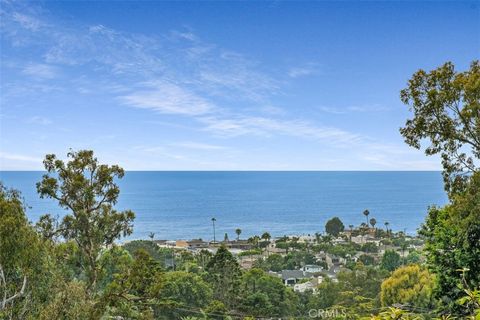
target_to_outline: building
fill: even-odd
[[[282,280],[286,286],[287,285],[292,286],[303,279],[311,279],[313,276],[313,274],[306,272],[302,270],[282,270],[281,272],[281,276]]]
[[[229,248],[236,249],[246,250],[250,250],[253,248],[253,244],[251,243],[247,240],[231,240],[233,241],[229,241],[227,245]]]
[[[323,271],[323,267],[322,266],[314,265],[306,265],[300,269],[302,270],[302,271],[310,273],[318,273]]]
[[[189,241],[187,241],[188,247],[190,249],[202,249],[207,248],[208,245],[209,244],[201,239],[193,239]]]
[[[175,245],[176,248],[184,249],[188,248],[188,242],[185,240],[176,240]]]
[[[314,278],[309,281],[302,283],[298,283],[294,285],[294,291],[297,292],[303,293],[307,291],[317,292],[317,286],[323,282],[323,277],[321,276],[318,277]]]

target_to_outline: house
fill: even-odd
[[[208,245],[209,244],[201,239],[193,239],[189,241],[187,241],[188,247],[190,249],[200,249],[207,248]]]
[[[312,273],[316,273],[324,271],[322,266],[314,265],[309,264],[311,265],[306,265],[300,269],[303,270],[301,271]]]
[[[176,242],[171,240],[154,240],[154,243],[158,246],[162,248],[171,248],[175,247]]]
[[[342,257],[332,254],[327,253],[325,257],[325,261],[327,264],[328,268],[330,268],[333,266],[338,266],[343,265],[346,263],[346,259]]]
[[[184,249],[188,248],[188,242],[185,240],[176,240],[175,245],[176,248],[179,248]]]
[[[309,279],[313,277],[314,276],[310,273],[300,270],[282,270],[281,273],[282,281],[283,281],[285,285],[289,285],[292,286],[298,282],[303,279]]]
[[[245,250],[249,250],[253,248],[253,244],[248,241],[249,240],[232,240],[234,241],[229,241],[228,245],[227,245],[229,248]]]
[[[302,235],[298,237],[298,242],[301,243],[315,243],[316,239],[316,237],[312,235]]]
[[[268,254],[286,254],[287,250],[285,249],[278,248],[273,246],[268,246],[267,249]]]
[[[339,273],[343,271],[343,272],[347,272],[351,271],[350,269],[342,267],[337,265],[338,266],[333,266],[326,271],[326,276],[330,278],[333,282],[338,282],[337,276],[338,274]]]
[[[316,292],[317,290],[318,285],[322,283],[323,281],[323,277],[321,276],[313,278],[309,281],[302,283],[298,283],[294,285],[294,291],[297,292],[303,293],[309,290]]]
[[[381,255],[384,255],[387,250],[390,250],[397,251],[398,247],[396,247],[392,245],[381,245],[383,246],[379,246],[379,251],[377,252]]]

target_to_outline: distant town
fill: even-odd
[[[198,257],[204,255],[213,256],[221,246],[225,247],[236,257],[241,268],[247,270],[254,268],[262,269],[271,275],[280,278],[285,285],[293,288],[295,292],[303,293],[309,290],[315,292],[317,287],[327,278],[334,282],[338,282],[337,276],[342,272],[349,272],[359,263],[371,266],[382,266],[387,270],[393,270],[402,265],[421,262],[423,258],[421,254],[424,244],[420,237],[408,235],[402,231],[394,232],[388,228],[388,221],[383,229],[375,228],[376,222],[374,218],[355,227],[351,224],[347,230],[340,219],[336,217],[327,222],[325,234],[292,235],[272,238],[268,232],[245,239],[241,239],[241,229],[236,230],[237,238],[230,240],[226,233],[222,241],[209,241],[201,239],[181,240],[165,240],[155,239],[155,233],[150,233],[150,240],[135,240],[124,243],[125,249],[143,247],[149,247],[152,243],[163,255],[163,262],[165,267],[174,270],[185,265],[186,261],[199,261]],[[205,268],[197,263],[196,268]],[[368,209],[364,213],[368,218]]]

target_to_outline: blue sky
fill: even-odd
[[[94,149],[102,162],[117,163],[129,170],[435,170],[440,168],[439,161],[405,145],[398,131],[409,115],[407,108],[399,101],[399,93],[413,72],[420,68],[428,70],[452,60],[460,71],[480,56],[480,6],[478,2],[280,2],[89,2],[60,1],[32,2],[1,1],[1,19],[0,170],[33,170],[42,168],[41,159],[47,153],[65,154],[70,149]]]

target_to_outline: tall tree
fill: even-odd
[[[213,229],[213,241],[215,244],[216,240],[216,233],[215,226],[216,218],[214,217],[211,218]]]
[[[383,256],[381,262],[381,268],[388,271],[393,271],[398,268],[401,264],[401,260],[400,256],[396,251],[392,250],[386,250],[386,251]]]
[[[280,278],[266,274],[263,270],[254,268],[245,273],[242,277],[241,282],[241,300],[240,309],[250,315],[265,318],[275,317],[275,318],[292,316],[297,302],[297,298],[291,288],[285,287]]]
[[[110,166],[103,164],[99,164],[92,151],[84,150],[76,152],[71,151],[66,155],[69,160],[65,162],[57,158],[54,154],[50,154],[45,157],[44,166],[47,172],[41,182],[37,183],[37,190],[41,198],[52,198],[58,201],[60,206],[69,211],[62,221],[56,232],[68,240],[75,240],[82,254],[81,265],[88,279],[87,287],[90,292],[94,292],[101,266],[97,263],[101,249],[112,245],[117,238],[131,234],[133,226],[134,214],[131,210],[119,212],[112,208],[117,202],[120,191],[114,180],[124,177],[124,170],[116,165]],[[42,217],[42,221],[52,220],[51,216],[47,215]]]
[[[371,218],[369,221],[371,226],[373,227],[371,228],[375,228],[375,226],[377,222],[375,218]]]
[[[225,305],[230,306],[234,304],[238,299],[237,295],[238,293],[238,285],[241,274],[240,267],[235,257],[228,251],[226,247],[222,245],[218,249],[216,253],[209,261],[206,267],[207,274],[206,275],[208,282],[212,284],[214,291],[214,298],[223,302]]]
[[[194,274],[180,271],[166,272],[154,280],[151,291],[154,297],[156,302],[154,307],[155,311],[155,319],[183,319],[183,316],[198,314],[199,309],[207,306],[211,300],[212,290],[208,284],[199,276]]]
[[[369,224],[368,217],[370,213],[368,209],[367,209],[363,211],[363,215],[365,215],[366,219],[366,224],[368,228],[368,222]]]
[[[48,293],[48,282],[54,273],[47,264],[50,259],[46,245],[27,220],[22,200],[19,192],[14,190],[7,190],[0,182],[0,319],[17,319],[36,318],[33,313],[39,306],[35,304],[43,300],[40,296]]]
[[[451,203],[443,208],[431,208],[425,223],[420,231],[421,235],[425,237],[425,251],[430,269],[435,273],[437,281],[436,296],[444,301],[444,306],[455,312],[463,312],[468,311],[465,307],[458,304],[456,300],[465,294],[462,288],[465,284],[471,288],[480,288],[480,242],[480,173],[475,173],[462,194],[455,195]],[[458,270],[466,269],[463,275]]]
[[[242,230],[239,228],[238,227],[235,231],[235,232],[237,235],[237,240],[241,239],[240,238],[240,234],[241,236]]]
[[[339,235],[339,233],[344,231],[344,225],[342,221],[337,217],[335,217],[326,222],[325,229],[326,233],[335,237]]]
[[[430,142],[424,152],[428,155],[440,154],[442,160],[445,188],[449,194],[450,204],[443,208],[432,207],[420,232],[425,238],[425,250],[429,267],[437,278],[436,294],[442,301],[442,307],[466,315],[475,313],[470,309],[459,305],[458,300],[464,293],[461,287],[479,288],[480,252],[480,172],[478,165],[480,158],[480,64],[478,60],[472,62],[469,69],[463,72],[457,72],[452,63],[448,62],[433,71],[428,72],[421,70],[415,73],[408,83],[408,87],[401,91],[401,100],[408,105],[413,113],[413,118],[408,120],[400,131],[409,145],[420,149],[425,140]],[[462,276],[458,270],[466,270]]]
[[[427,156],[438,154],[441,156],[446,190],[451,194],[464,189],[465,183],[473,172],[478,171],[478,159],[480,159],[480,64],[478,60],[471,62],[469,70],[462,72],[457,72],[451,62],[447,62],[442,66],[429,72],[422,70],[417,71],[408,82],[408,87],[401,91],[401,101],[407,105],[413,113],[413,118],[407,120],[404,127],[399,130],[404,137],[406,143],[415,148],[420,149],[425,140],[431,141],[425,150]]]

